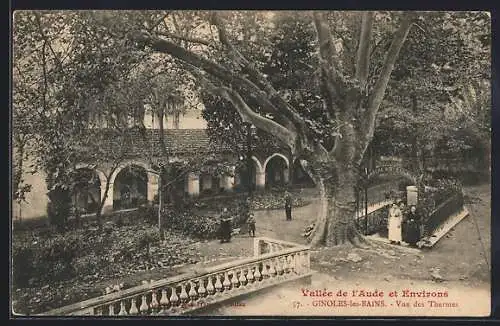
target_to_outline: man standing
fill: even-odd
[[[292,218],[291,212],[292,208],[292,200],[291,196],[289,192],[286,192],[285,195],[285,204],[286,220],[291,222]]]
[[[231,222],[231,217],[226,207],[224,207],[222,213],[220,217],[220,242],[222,243],[226,242],[230,242],[231,238],[231,231],[232,227]]]

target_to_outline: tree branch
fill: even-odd
[[[368,75],[369,71],[370,55],[370,47],[372,31],[373,16],[373,12],[364,12],[362,18],[360,37],[359,46],[358,46],[356,63],[355,72],[356,70],[355,77],[359,80],[361,89],[364,89],[367,83]]]
[[[275,136],[286,145],[290,147],[292,153],[295,153],[296,145],[297,133],[290,130],[270,119],[260,115],[253,111],[247,104],[238,92],[230,88],[222,86],[217,86],[199,73],[197,75],[198,79],[205,87],[208,91],[215,95],[220,96],[232,103],[240,116],[243,122],[251,123],[256,127]]]
[[[362,130],[365,130],[365,140],[361,155],[366,149],[373,136],[375,127],[375,118],[386,91],[387,86],[397,58],[411,27],[414,14],[412,13],[406,13],[402,19],[401,25],[395,33],[391,44],[386,54],[385,60],[379,77],[374,86],[372,93],[369,97],[367,111],[364,119],[362,125],[363,126]]]
[[[272,120],[264,117],[256,113],[250,109],[241,96],[237,92],[226,87],[220,89],[219,94],[223,96],[233,104],[240,115],[243,121],[251,123],[259,129],[266,131],[276,137],[289,147],[292,153],[296,153],[296,144],[297,134],[284,127]]]
[[[329,27],[323,14],[319,12],[314,12],[314,19],[319,45],[319,59],[321,70],[323,77],[324,90],[328,92],[328,102],[332,103],[336,103],[338,107],[342,107],[342,91],[345,85],[343,78],[337,66],[336,68],[337,56],[336,51],[332,39],[331,33]],[[329,108],[331,117],[336,113],[331,106]]]
[[[307,139],[308,134],[307,127],[305,124],[303,119],[298,112],[287,103],[279,94],[273,86],[259,70],[255,68],[255,64],[251,63],[245,56],[238,51],[230,41],[225,26],[217,13],[212,14],[212,22],[218,28],[220,42],[227,47],[235,59],[236,63],[242,66],[242,71],[248,74],[257,85],[261,87],[268,96],[272,106],[274,107],[274,103],[275,103],[281,114],[285,116],[287,120],[292,122],[295,127],[299,132],[301,139]],[[305,143],[303,146],[307,146]]]
[[[166,37],[180,40],[192,43],[200,44],[205,45],[212,48],[216,48],[216,46],[212,43],[206,40],[198,38],[194,38],[180,35],[179,34],[163,32],[156,32],[155,34]]]
[[[243,76],[236,74],[222,66],[210,60],[204,58],[170,41],[161,38],[155,37],[144,31],[139,31],[128,35],[131,39],[140,43],[147,44],[155,50],[160,52],[169,54],[178,59],[186,63],[203,70],[212,76],[219,79],[232,86],[248,92],[263,104],[264,109],[285,117],[295,125],[300,132],[297,138],[300,142],[299,146],[302,148],[310,148],[307,135],[307,128],[304,121],[301,116],[288,106],[271,84],[262,78],[261,81],[266,83],[262,89],[258,86]],[[259,74],[257,70],[253,70],[255,74]],[[273,103],[277,104],[276,108]]]

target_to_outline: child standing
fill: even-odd
[[[253,237],[255,237],[256,223],[253,213],[250,213],[247,221],[249,229],[249,235]]]

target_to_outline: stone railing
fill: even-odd
[[[65,316],[92,315],[115,316],[140,315],[176,315],[187,314],[208,306],[268,287],[282,283],[307,277],[311,275],[310,264],[310,251],[309,247],[273,239],[265,238],[254,238],[254,256],[204,269],[198,270],[124,290],[56,309],[40,314],[46,316]]]

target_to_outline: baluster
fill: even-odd
[[[118,314],[120,316],[122,316],[127,315],[126,306],[125,308],[125,303],[126,302],[122,301],[120,303],[120,310]]]
[[[242,286],[246,285],[247,281],[247,277],[246,279],[244,271],[242,268],[240,271],[239,281]]]
[[[255,270],[253,275],[256,281],[260,281],[262,279],[262,275],[259,270],[259,265],[258,263],[255,267]],[[264,270],[264,265],[263,268]]]
[[[114,307],[114,303],[111,303],[109,306],[109,314],[110,316],[114,316],[115,314]]]
[[[198,291],[197,291],[200,297],[203,297],[207,295],[207,290],[204,285],[204,281],[203,279],[199,279],[199,284]]]
[[[103,315],[102,308],[100,307],[96,307],[94,310],[94,315]]]
[[[275,261],[277,275],[278,274],[280,275],[284,273],[284,269],[281,262],[281,257],[277,257]]]
[[[176,291],[177,290],[176,287],[171,287],[172,293],[170,297],[170,301],[173,306],[176,306],[179,302],[180,301]]]
[[[305,253],[305,261],[306,271],[309,272],[310,270],[310,252],[308,251],[306,252]]]
[[[304,265],[304,259],[303,252],[301,252],[298,254],[298,258],[300,274],[304,273],[305,270]]]
[[[195,288],[195,284],[192,282],[190,282],[190,289],[188,293],[189,297],[192,301],[196,300],[198,297],[198,293]]]
[[[249,283],[252,283],[255,279],[254,274],[251,268],[249,266],[248,268],[246,277]]]
[[[304,273],[308,270],[306,270],[305,259],[305,253],[303,252],[302,251],[300,257],[301,269],[302,273]]]
[[[209,274],[208,278],[207,291],[209,295],[213,295],[215,292],[216,291],[214,286],[212,282],[212,278]]]
[[[304,270],[304,272],[307,272],[309,270],[308,265],[308,252],[303,252],[302,263]]]
[[[170,302],[168,298],[167,290],[166,289],[162,289],[161,296],[160,304],[162,308],[162,310],[166,310]]]
[[[155,313],[159,311],[159,305],[160,305],[157,299],[157,293],[156,291],[152,291],[151,307],[152,311],[153,312]]]
[[[218,292],[222,292],[223,290],[223,285],[220,279],[220,275],[218,274],[217,273],[216,278],[215,288]]]
[[[229,279],[228,272],[225,272],[224,276],[224,280],[222,284],[223,285],[225,290],[229,290],[231,287],[231,283]]]
[[[262,278],[265,279],[269,278],[269,272],[267,267],[267,263],[265,260],[262,264],[262,270],[261,275],[262,273]]]
[[[297,274],[301,274],[302,273],[301,264],[301,255],[299,251],[295,256],[294,265],[295,263],[295,271]]]
[[[186,303],[188,301],[189,297],[187,293],[185,288],[185,284],[183,282],[181,285],[181,292],[179,296],[180,299],[182,303]]]
[[[293,257],[290,253],[290,255],[285,256],[285,273],[290,273],[292,270],[293,266],[292,264],[293,258],[291,257]]]
[[[237,276],[237,272],[235,269],[232,274],[231,283],[233,287],[233,288],[237,288],[239,285],[239,281]]]
[[[141,305],[140,305],[139,309],[142,315],[143,314],[147,314],[148,310],[149,310],[149,306],[147,302],[147,298],[145,293],[144,295],[143,293],[141,301]]]
[[[277,273],[275,268],[274,265],[274,260],[270,260],[268,261],[269,265],[269,271],[268,271],[270,276],[276,276]]]
[[[137,299],[133,298],[131,300],[131,307],[129,311],[129,314],[134,315],[138,314],[139,311],[138,310],[136,304],[136,300]]]

